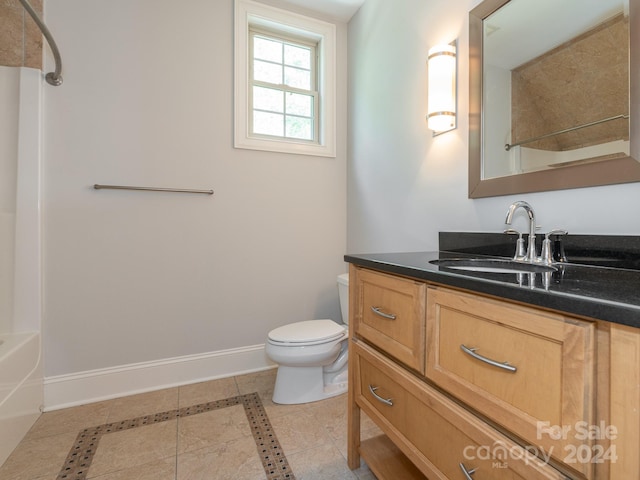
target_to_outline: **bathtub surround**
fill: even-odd
[[[2,274],[8,277],[2,281],[2,295],[0,299],[0,336],[3,340],[0,350],[0,377],[3,383],[0,398],[0,461],[1,464],[38,417],[43,401],[43,368],[41,360],[41,320],[42,316],[41,267],[40,167],[41,117],[41,71],[32,68],[0,67],[0,84],[5,108],[0,115],[0,143],[2,147],[2,193],[0,234],[2,238]]]
[[[17,0],[8,0],[0,3],[0,239],[0,377],[2,381],[0,396],[0,462],[1,465],[39,416],[43,402],[43,368],[41,360],[41,218],[40,214],[41,101],[42,36],[37,26]],[[38,13],[42,14],[42,0],[31,0],[31,4]]]
[[[1,465],[39,416],[43,403],[43,375],[41,329],[42,310],[41,219],[40,205],[42,101],[41,97],[42,37],[40,30],[17,0],[8,0],[0,4],[0,148],[0,287],[0,375],[2,381],[0,396],[0,463]],[[38,13],[42,14],[42,0],[33,0],[29,2]]]
[[[0,228],[0,283],[0,333],[12,332],[13,311],[15,230],[17,161],[18,151],[18,131],[19,103],[15,98],[20,89],[20,70],[16,68],[0,67],[0,103],[3,107],[0,111],[0,172]]]

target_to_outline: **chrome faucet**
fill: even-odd
[[[535,232],[536,228],[535,219],[535,214],[531,205],[524,201],[517,201],[510,205],[506,215],[505,224],[511,225],[514,212],[519,208],[523,208],[526,212],[529,218],[530,223],[529,234],[527,249],[525,256],[518,260],[524,260],[531,263],[535,263],[537,260],[537,256],[535,242]]]

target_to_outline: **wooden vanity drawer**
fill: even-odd
[[[352,279],[351,301],[355,309],[351,320],[355,334],[363,338],[382,349],[408,366],[424,374],[426,305],[426,284],[416,281],[358,268],[352,268]]]
[[[582,425],[594,425],[594,358],[595,324],[489,299],[480,296],[430,287],[428,293],[427,318],[427,357],[426,376],[440,386],[497,423],[521,437],[531,445],[541,447],[562,462],[571,452],[571,446],[592,445],[592,441],[581,437],[577,430]],[[593,475],[590,463],[577,463],[569,466],[589,478]]]
[[[437,479],[464,480],[463,466],[475,480],[512,480],[565,479],[564,475],[527,452],[510,440],[434,389],[361,342],[355,341],[352,346],[350,361],[355,361],[356,382],[355,403],[373,418],[387,435],[425,476],[432,480]]]
[[[407,396],[405,390],[387,374],[384,373],[372,363],[363,358],[358,364],[359,378],[359,387],[357,395],[362,399],[366,399],[368,405],[372,407],[392,425],[400,431],[406,430],[406,417],[408,410]]]

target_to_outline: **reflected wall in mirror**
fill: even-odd
[[[638,115],[638,53],[629,38],[638,36],[638,0],[590,0],[486,0],[470,12],[470,148],[469,194],[471,198],[640,181],[640,165],[637,153],[638,134],[632,130]]]

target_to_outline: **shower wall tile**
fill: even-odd
[[[25,66],[35,68],[42,68],[42,36],[37,26],[21,5],[18,0],[0,0],[0,65],[7,66]],[[31,0],[30,2],[34,9],[41,15],[43,10],[43,0]]]
[[[25,43],[24,48],[24,66],[34,68],[42,69],[42,58],[43,36],[38,27],[31,17],[25,11],[25,25],[24,30],[25,34],[24,38]],[[42,19],[43,5],[43,0],[29,0],[32,6],[40,16]]]
[[[6,66],[22,66],[23,54],[23,37],[22,33],[23,29],[23,9],[17,0],[0,0],[0,64]]]
[[[516,142],[609,117],[628,113],[628,19],[621,15],[512,71],[512,140]],[[628,120],[616,120],[610,122],[567,133],[529,144],[531,148],[560,151],[573,149],[618,140],[628,140]]]

